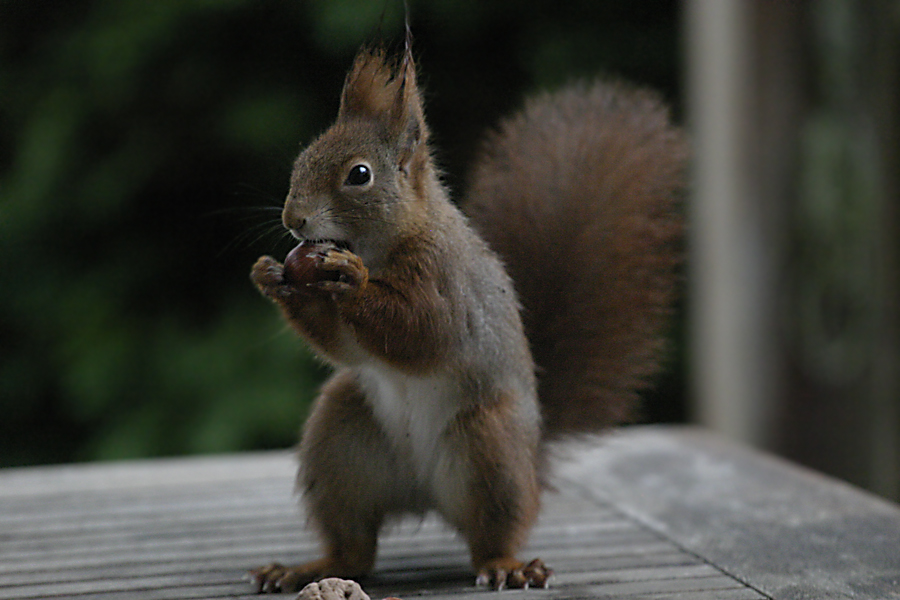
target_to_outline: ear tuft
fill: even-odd
[[[374,117],[388,112],[394,103],[399,82],[396,79],[395,69],[389,61],[385,51],[380,48],[363,48],[356,56],[353,67],[346,77],[342,94],[339,118],[353,115]]]
[[[405,50],[399,58],[390,58],[382,48],[363,48],[356,56],[353,67],[345,79],[338,120],[353,118],[368,118],[382,121],[398,146],[401,161],[400,168],[408,173],[411,160],[419,151],[427,137],[427,132],[421,98],[417,87],[415,65],[408,42]]]

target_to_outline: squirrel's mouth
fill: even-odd
[[[300,245],[308,246],[319,245],[331,245],[343,250],[352,251],[350,242],[344,240],[340,240],[323,238],[318,238],[316,239],[304,239],[300,241]]]

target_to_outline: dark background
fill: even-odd
[[[280,226],[279,209],[296,152],[335,118],[342,80],[359,45],[383,39],[396,46],[403,39],[401,1],[182,0],[0,0],[0,466],[290,446],[324,371],[248,282],[249,268],[260,253],[282,257],[292,245]],[[521,103],[523,95],[580,77],[615,76],[657,88],[681,116],[679,16],[677,2],[424,0],[410,2],[412,29],[437,155],[456,199],[464,192],[464,171],[482,132]],[[683,421],[685,413],[683,326],[675,318],[669,370],[646,402],[645,421]]]

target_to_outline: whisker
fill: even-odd
[[[236,248],[248,248],[258,244],[263,240],[269,238],[274,238],[274,245],[278,245],[284,238],[283,233],[287,233],[282,224],[280,219],[269,219],[249,226],[239,233],[230,241],[223,246],[218,253],[219,257]]]
[[[264,228],[251,240],[249,240],[248,245],[254,245],[266,238],[271,236],[277,239],[279,238],[283,238],[283,234],[287,232],[280,223],[276,223]]]

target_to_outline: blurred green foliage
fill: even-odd
[[[260,253],[284,256],[291,244],[280,228],[279,205],[286,190],[291,163],[301,144],[326,127],[335,114],[342,79],[359,45],[381,39],[395,42],[402,38],[402,2],[359,0],[0,0],[0,427],[0,465],[279,447],[291,445],[323,371],[248,282],[249,267]],[[423,0],[411,3],[412,25],[440,161],[448,168],[448,182],[457,194],[465,181],[460,177],[482,130],[519,103],[524,92],[580,76],[615,74],[658,88],[678,106],[676,2]],[[677,374],[662,393],[680,394]]]

